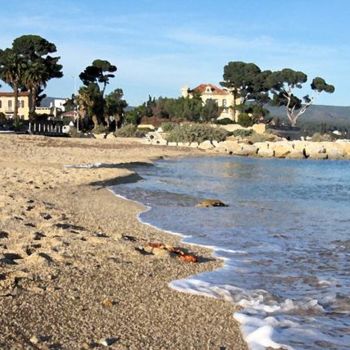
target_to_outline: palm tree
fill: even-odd
[[[17,120],[18,116],[18,95],[19,89],[22,84],[22,73],[25,68],[25,63],[21,55],[17,53],[12,49],[8,48],[4,50],[0,50],[0,79],[6,83],[11,86],[14,92],[14,119]]]

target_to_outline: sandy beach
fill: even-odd
[[[178,292],[167,287],[170,281],[219,267],[223,262],[212,259],[210,250],[180,244],[179,238],[141,224],[136,217],[144,209],[141,205],[116,197],[106,189],[107,185],[127,180],[133,174],[129,167],[136,162],[150,162],[161,157],[178,157],[204,153],[198,150],[143,145],[131,140],[64,139],[28,136],[0,135],[0,154],[1,176],[0,209],[0,349],[83,349],[98,348],[123,349],[247,349],[237,323],[232,316],[236,308],[228,302]],[[151,242],[161,242],[168,245],[185,247],[200,257],[200,263],[187,263],[170,254],[146,254],[141,250]],[[76,169],[64,167],[70,164],[100,163],[118,164],[113,168]]]

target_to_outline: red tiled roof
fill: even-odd
[[[14,97],[14,93],[12,92],[0,92],[0,96],[9,97]],[[19,92],[18,95],[19,97],[28,96],[29,96],[29,92],[25,91],[27,92]]]
[[[202,94],[206,92],[206,88],[209,86],[210,87],[213,94],[224,95],[230,94],[229,93],[229,92],[216,86],[212,84],[208,83],[209,84],[201,84],[197,86],[197,87],[193,89],[193,91],[198,92]]]

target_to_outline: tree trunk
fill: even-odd
[[[15,83],[13,87],[14,93],[14,114],[13,116],[15,121],[17,121],[18,117],[18,85],[16,84]]]
[[[35,111],[36,103],[36,96],[37,90],[34,86],[30,91],[30,105],[29,112],[30,110],[30,115],[33,115]]]
[[[94,128],[97,128],[99,124],[98,121],[98,119],[95,113],[92,117],[92,120],[94,124]]]
[[[238,118],[236,118],[236,104],[237,92],[235,91],[233,91],[233,105],[232,103],[233,115],[234,121],[237,122],[238,120]]]

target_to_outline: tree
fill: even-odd
[[[105,97],[105,116],[109,117],[112,116],[117,119],[117,126],[119,127],[122,125],[124,116],[124,109],[128,106],[127,102],[123,99],[124,94],[122,89],[116,89],[113,91]]]
[[[286,113],[292,127],[295,127],[297,121],[302,114],[311,106],[315,99],[315,96],[310,97],[309,95],[305,95],[304,97],[300,98],[295,95],[295,89],[301,89],[307,81],[307,75],[300,71],[296,71],[286,68],[280,71],[272,72],[267,78],[267,83],[273,96],[272,103],[274,105],[286,107]],[[334,86],[326,83],[324,79],[320,77],[317,77],[312,80],[311,88],[317,95],[323,92],[332,93],[335,91]]]
[[[96,59],[92,63],[92,65],[86,67],[84,71],[80,73],[79,77],[82,81],[84,85],[79,91],[79,100],[81,105],[85,108],[92,117],[95,128],[101,124],[105,124],[104,116],[104,95],[107,84],[109,84],[110,79],[116,76],[113,74],[118,68],[105,60]]]
[[[17,119],[18,111],[18,93],[20,89],[29,91],[30,97],[30,112],[33,113],[36,106],[44,96],[40,96],[40,94],[46,86],[47,82],[52,78],[58,78],[63,76],[62,69],[62,65],[58,64],[59,57],[52,57],[48,54],[56,51],[56,46],[45,39],[37,35],[24,35],[15,39],[12,44],[12,47],[4,50],[0,50],[0,78],[12,87],[15,101],[14,106],[14,118]]]
[[[14,51],[23,59],[25,66],[21,79],[22,87],[30,92],[30,114],[34,113],[36,107],[44,96],[39,96],[46,86],[48,81],[53,78],[60,78],[63,76],[62,69],[62,65],[58,64],[60,57],[53,57],[48,55],[57,51],[55,44],[52,43],[38,35],[24,35],[15,39],[12,46]]]
[[[25,68],[24,60],[16,51],[12,49],[8,48],[4,50],[0,50],[0,79],[9,85],[10,85],[13,90],[14,94],[14,119],[17,120],[18,116],[18,94],[21,83],[23,72]]]
[[[102,87],[99,87],[103,97],[106,87],[109,83],[110,78],[114,78],[116,76],[113,73],[117,71],[117,67],[113,65],[108,61],[99,59],[97,59],[92,62],[92,65],[86,67],[85,69],[79,76],[85,86],[87,86],[92,83],[98,84],[98,83],[102,84]]]
[[[257,77],[261,72],[259,67],[253,63],[247,63],[239,61],[235,61],[233,62],[229,62],[224,68],[223,80],[220,84],[228,89],[232,93],[233,97],[233,115],[236,116],[237,104],[237,99],[241,97],[243,105],[249,98],[250,94],[254,93],[254,90]]]
[[[92,83],[87,86],[84,86],[79,89],[79,94],[77,98],[78,105],[79,105],[81,110],[83,110],[87,113],[90,118],[91,116],[95,129],[99,125],[104,123],[104,100],[102,96],[99,88],[97,84]]]
[[[220,114],[221,111],[216,101],[212,99],[208,99],[202,109],[201,114],[201,120],[206,121],[216,120]]]

